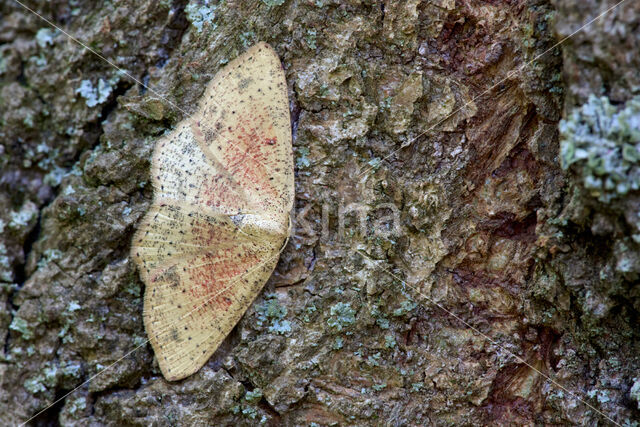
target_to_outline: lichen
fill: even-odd
[[[57,35],[58,31],[53,29],[47,28],[40,28],[36,34],[36,42],[39,47],[43,49],[50,45],[52,46],[54,43],[54,39]]]
[[[9,282],[13,281],[13,270],[11,266],[11,261],[8,256],[7,249],[4,243],[0,241],[0,281]]]
[[[246,416],[251,419],[256,419],[258,414],[256,408],[249,406],[251,407],[246,407],[242,409],[242,414]]]
[[[244,399],[248,402],[253,404],[258,403],[261,399],[263,395],[262,391],[258,388],[255,389],[251,391],[247,391],[244,397]]]
[[[56,166],[54,166],[45,176],[43,182],[51,186],[55,187],[59,186],[63,178],[69,173],[66,169]]]
[[[87,402],[86,398],[81,396],[82,397],[76,397],[68,401],[65,406],[67,409],[68,414],[72,415],[83,412],[87,407]]]
[[[342,330],[355,322],[355,310],[351,307],[351,303],[338,302],[330,308],[330,317],[327,321],[327,324],[335,331],[342,331]]]
[[[76,301],[72,301],[68,304],[67,309],[69,312],[73,312],[81,309],[81,305]]]
[[[630,390],[630,396],[634,401],[635,399],[638,409],[640,409],[640,378],[634,378],[633,380],[634,382]]]
[[[268,329],[271,332],[277,333],[283,335],[285,335],[292,331],[291,330],[291,324],[289,320],[283,320],[277,319],[279,320],[274,320],[272,324]]]
[[[290,321],[283,318],[287,315],[287,308],[279,303],[276,294],[268,294],[262,303],[258,305],[256,309],[257,319],[257,326],[263,326],[269,323],[268,330],[273,333],[277,333],[282,335],[286,335],[292,330]]]
[[[417,307],[417,303],[411,300],[407,299],[408,300],[405,300],[400,303],[400,307],[396,309],[393,311],[393,315],[397,317],[404,316],[412,311]]]
[[[57,249],[47,249],[43,251],[42,256],[38,261],[38,267],[41,268],[45,267],[49,262],[60,260],[62,257],[62,252]]]
[[[217,6],[212,4],[212,1],[208,0],[204,0],[201,2],[190,3],[186,6],[185,11],[187,18],[200,34],[202,32],[205,25],[209,26],[211,29],[215,29],[215,25],[211,25],[216,16],[215,13]]]
[[[296,165],[300,168],[304,168],[310,166],[310,162],[308,158],[308,157],[310,153],[309,149],[306,147],[299,147],[297,150]]]
[[[59,372],[58,368],[54,365],[50,364],[43,369],[43,381],[46,386],[50,387],[54,387],[57,383]]]
[[[9,326],[9,329],[19,332],[24,340],[28,340],[32,339],[34,335],[32,330],[29,325],[28,321],[16,315]]]
[[[256,420],[260,414],[260,410],[258,406],[257,406],[263,397],[263,393],[261,389],[257,388],[251,391],[247,391],[244,396],[242,403],[231,408],[231,412],[235,414],[241,414],[246,417],[252,420]],[[263,414],[258,422],[259,424],[263,424],[268,420]]]
[[[81,81],[80,86],[76,89],[75,93],[86,99],[85,103],[89,107],[94,107],[107,101],[117,83],[120,79],[120,75],[117,75],[107,80],[99,78],[96,88],[91,81],[86,79]]]
[[[37,217],[38,213],[38,209],[36,205],[32,202],[28,202],[23,205],[19,211],[15,211],[10,214],[11,219],[8,225],[9,229],[16,230],[20,230],[31,226],[35,221]]]
[[[395,348],[396,346],[396,341],[394,336],[392,335],[386,335],[385,338],[385,347],[388,348]]]
[[[390,322],[387,317],[385,313],[381,311],[379,306],[380,302],[377,304],[373,305],[370,312],[371,316],[375,319],[376,324],[382,329],[390,329]]]
[[[561,135],[561,165],[566,170],[570,170],[577,174],[582,186],[601,201],[607,203],[628,193],[640,189],[640,96],[628,101],[625,107],[619,110],[605,97],[596,97],[591,95],[587,103],[572,111],[568,118],[561,121],[559,127]]]
[[[28,379],[24,383],[24,388],[32,394],[37,394],[37,393],[46,391],[46,388],[44,384],[44,380],[41,375],[37,375]]]
[[[316,30],[312,29],[307,29],[305,37],[304,36],[305,41],[309,47],[309,48],[314,49],[318,48],[317,47],[317,34]]]
[[[63,376],[70,377],[68,378],[76,379],[80,378],[82,371],[82,367],[80,363],[71,361],[66,361],[62,363],[61,374]]]
[[[422,382],[411,383],[411,390],[413,393],[417,393],[421,392],[424,388],[424,383]]]
[[[387,386],[387,384],[386,383],[382,383],[380,384],[376,384],[371,387],[374,391],[380,391],[386,388]]]
[[[368,356],[366,361],[367,365],[372,366],[370,367],[380,366],[381,353],[377,351],[377,353]]]
[[[262,0],[262,2],[270,7],[277,6],[284,4],[285,0]]]

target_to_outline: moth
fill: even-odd
[[[294,178],[291,127],[285,76],[277,53],[267,44],[262,42],[255,45],[220,70],[208,85],[194,114],[178,123],[174,130],[156,142],[152,159],[153,202],[133,238],[131,253],[146,286],[143,315],[145,328],[163,374],[167,380],[179,380],[196,372],[203,366],[246,311],[272,273],[290,232],[290,217],[294,196]]]

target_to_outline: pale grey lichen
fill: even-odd
[[[24,383],[24,388],[32,394],[36,394],[47,390],[47,388],[54,388],[58,382],[58,368],[50,363],[46,363],[41,373],[38,374],[28,379]]]
[[[597,401],[601,404],[603,404],[609,402],[611,398],[610,398],[608,390],[596,389],[594,389],[587,392],[587,396],[591,398],[596,398]]]
[[[422,382],[411,383],[411,392],[417,393],[422,391],[424,387],[424,383]]]
[[[67,409],[69,414],[72,415],[83,412],[86,409],[87,405],[86,397],[82,396],[81,397],[77,397],[69,400],[66,404]]]
[[[304,37],[305,40],[308,46],[312,49],[316,49],[317,45],[317,31],[313,29],[307,29],[307,33]]]
[[[247,407],[242,409],[242,414],[252,419],[258,418],[257,417],[257,410],[253,407]]]
[[[118,75],[110,79],[106,80],[99,78],[97,87],[94,87],[92,82],[89,80],[82,80],[79,88],[74,92],[87,100],[85,102],[87,106],[92,107],[96,106],[105,102],[111,94],[115,85],[121,77]]]
[[[8,62],[6,58],[2,55],[2,52],[0,52],[0,75],[2,75],[6,73],[8,69]]]
[[[40,28],[36,34],[36,41],[37,45],[41,48],[45,48],[49,45],[54,45],[53,41],[57,34],[57,30],[53,30],[49,28]]]
[[[640,189],[640,96],[628,101],[625,107],[619,110],[609,102],[609,98],[603,97],[598,98],[592,95],[586,104],[572,112],[567,119],[561,121],[559,127],[561,135],[560,147],[562,168],[575,172],[580,179],[582,186],[601,201],[607,203],[632,191]]]
[[[257,317],[257,325],[262,326],[269,322],[268,331],[284,335],[288,333],[292,330],[290,321],[283,318],[287,315],[287,308],[280,304],[275,294],[270,294],[265,297],[265,301],[258,305],[256,309]]]
[[[344,342],[342,337],[336,337],[335,340],[333,347],[336,350],[342,349],[344,345]]]
[[[63,376],[67,376],[75,379],[80,378],[82,371],[82,365],[78,362],[67,361],[62,363],[62,368],[61,373]]]
[[[395,348],[396,346],[396,341],[394,336],[392,335],[386,335],[385,338],[385,347],[388,348]]]
[[[71,195],[75,193],[76,192],[72,185],[67,185],[69,186],[66,186],[62,193],[64,195]]]
[[[4,243],[0,242],[0,281],[9,282],[13,281],[13,271],[11,265],[10,259],[8,256],[7,249]]]
[[[380,366],[381,353],[377,351],[377,353],[368,356],[367,359],[366,363],[371,367]]]
[[[10,214],[11,219],[8,225],[10,229],[15,230],[20,230],[29,227],[36,220],[38,213],[38,209],[36,205],[32,202],[28,202],[23,205],[19,211],[15,211]]]
[[[81,308],[80,304],[76,301],[71,301],[68,306],[67,309],[69,312],[73,312],[81,309]]]
[[[403,316],[409,313],[415,309],[417,305],[414,301],[410,300],[405,300],[400,303],[400,307],[394,310],[393,315],[397,317]]]
[[[262,0],[263,3],[271,7],[274,6],[279,6],[283,4],[284,4],[285,0]]]
[[[59,372],[57,367],[54,365],[48,364],[43,370],[43,376],[45,385],[49,387],[53,387],[57,384],[57,380]]]
[[[245,400],[250,403],[258,403],[261,399],[263,395],[262,391],[258,388],[257,388],[252,391],[247,391],[244,397]]]
[[[24,388],[32,394],[37,394],[37,393],[46,391],[46,388],[43,383],[43,379],[41,375],[38,375],[28,379],[24,383]]]
[[[285,319],[286,320],[274,320],[273,323],[268,329],[271,332],[278,333],[282,335],[284,335],[291,331],[291,325],[290,321]]]
[[[380,391],[386,388],[387,386],[387,384],[385,383],[379,383],[381,384],[376,384],[371,387],[374,391]]]
[[[327,320],[327,324],[332,328],[337,331],[341,331],[348,326],[355,322],[355,310],[352,308],[350,303],[339,302],[331,307],[330,311],[331,317]]]
[[[54,261],[61,259],[62,255],[61,251],[57,249],[47,249],[43,251],[42,256],[39,260],[37,264],[38,268],[42,268],[46,266],[49,262]]]
[[[29,340],[33,338],[33,331],[30,329],[29,324],[26,320],[20,317],[15,316],[9,326],[9,329],[19,332],[24,340]]]
[[[210,0],[204,0],[203,4],[195,3],[191,3],[186,6],[185,11],[187,18],[200,34],[202,31],[205,24],[211,25],[215,17],[216,6],[211,4]],[[213,26],[214,30],[215,26]]]
[[[68,171],[66,169],[56,166],[54,166],[51,171],[46,174],[44,178],[44,183],[53,187],[59,186],[63,178],[68,175]]]
[[[310,152],[308,148],[306,147],[299,147],[297,150],[298,155],[296,159],[296,164],[298,168],[303,168],[308,167],[310,166],[310,162],[307,156],[309,156]]]
[[[630,396],[634,401],[635,399],[638,409],[640,409],[640,377],[636,378],[633,378],[634,382],[630,390]]]

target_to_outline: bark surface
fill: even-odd
[[[589,0],[405,0],[302,0],[30,1],[27,5],[111,62],[104,61],[15,2],[0,3],[0,364],[0,422],[20,424],[78,386],[82,386],[33,420],[34,425],[350,425],[607,424],[638,425],[640,398],[640,220],[640,153],[640,3],[630,0],[560,45],[554,45],[617,2]],[[191,112],[216,71],[259,40],[272,44],[282,60],[288,84],[296,168],[296,197],[293,235],[264,291],[204,368],[185,380],[169,383],[162,378],[141,322],[143,285],[129,255],[132,235],[151,202],[150,157],[156,140]]]

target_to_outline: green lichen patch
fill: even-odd
[[[33,338],[34,334],[27,320],[17,316],[15,316],[9,326],[9,329],[19,332],[24,340],[30,340]]]
[[[401,302],[399,307],[394,310],[392,315],[398,317],[405,316],[410,313],[417,307],[417,303],[409,299],[408,299]]]
[[[251,391],[249,391],[245,394],[244,399],[245,400],[249,403],[253,403],[253,404],[257,403],[261,400],[263,395],[262,391],[258,388],[255,389]]]
[[[636,403],[639,410],[640,408],[640,378],[633,378],[634,382],[630,390],[630,396]]]
[[[279,303],[278,298],[276,294],[271,294],[266,296],[265,300],[256,307],[257,326],[264,326],[268,325],[268,330],[271,332],[286,335],[290,333],[292,329],[291,322],[285,318],[288,312],[287,308]]]
[[[355,322],[355,317],[356,311],[351,307],[351,303],[339,302],[330,307],[330,316],[327,322],[330,328],[334,331],[339,332],[346,328],[347,328]]]
[[[74,420],[76,420],[83,417],[88,407],[89,407],[87,399],[85,396],[70,396],[65,402],[64,408],[62,410],[60,414],[60,420],[61,424],[73,424]]]
[[[396,346],[396,341],[394,336],[392,335],[385,335],[385,347],[391,349],[395,348]]]
[[[562,167],[576,173],[582,186],[601,201],[607,203],[628,193],[640,189],[640,96],[630,100],[623,108],[619,109],[611,104],[608,98],[604,97],[599,98],[592,95],[586,104],[574,110],[559,126],[561,134],[561,157]]]
[[[0,242],[0,281],[9,282],[13,281],[13,269],[11,263],[11,259],[9,258],[7,248],[3,242]]]
[[[310,152],[308,148],[306,147],[300,147],[298,148],[297,149],[296,166],[299,168],[305,168],[309,166],[310,166],[310,162],[307,156],[309,156]]]
[[[10,221],[8,225],[8,229],[19,232],[25,229],[31,228],[35,223],[37,219],[38,211],[37,206],[32,202],[27,202],[22,206],[20,210],[11,212],[10,217]]]
[[[279,6],[284,4],[285,0],[261,0],[263,3],[270,7]]]
[[[216,17],[215,10],[216,12],[217,6],[213,0],[203,0],[199,1],[191,2],[186,6],[185,11],[187,18],[200,34],[206,26],[207,27],[212,30],[216,28],[215,24],[213,22]]]
[[[43,377],[39,375],[34,377],[28,378],[23,384],[25,389],[34,395],[47,390],[43,382]]]

